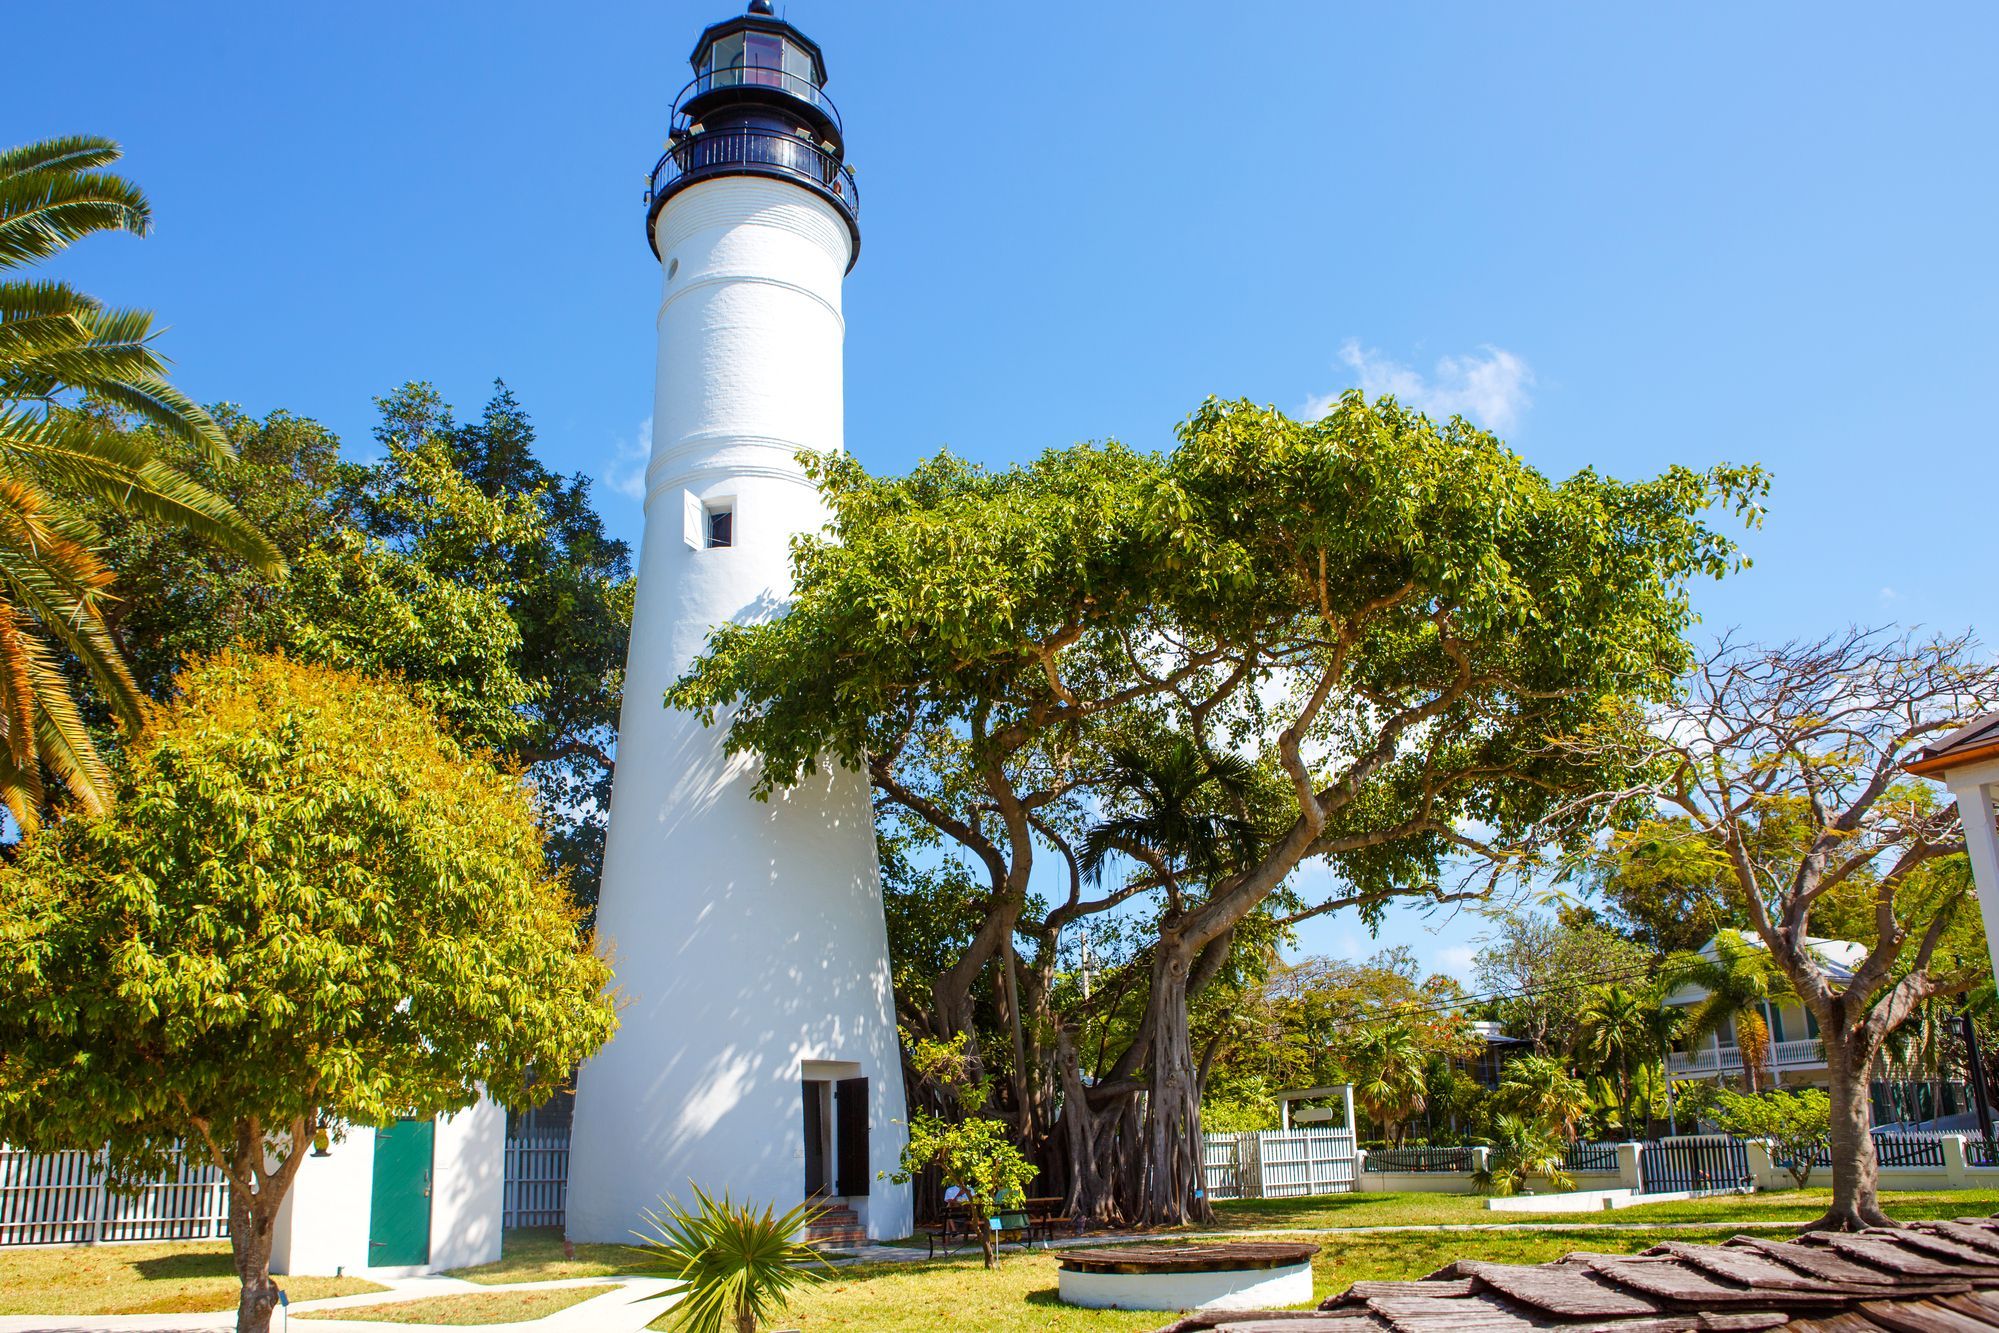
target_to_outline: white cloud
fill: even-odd
[[[1902,596],[1898,590],[1891,586],[1883,586],[1878,592],[1878,600],[1884,605],[1901,600]]]
[[[615,442],[613,456],[605,465],[600,478],[608,488],[635,501],[643,503],[645,496],[645,474],[652,447],[652,421],[649,416],[638,428],[636,440],[629,442],[622,440]]]
[[[1437,949],[1429,960],[1431,971],[1450,976],[1462,982],[1470,983],[1474,978],[1477,950],[1469,945],[1447,945]]]
[[[1357,373],[1359,387],[1370,397],[1391,394],[1401,402],[1440,419],[1460,414],[1501,435],[1512,431],[1532,401],[1533,371],[1521,357],[1490,344],[1469,355],[1440,357],[1429,376],[1351,338],[1340,347],[1340,361]],[[1327,412],[1339,397],[1338,392],[1309,397],[1304,414],[1313,420]]]

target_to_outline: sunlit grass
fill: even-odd
[[[536,1320],[589,1299],[606,1294],[606,1288],[596,1286],[528,1291],[499,1291],[451,1295],[378,1305],[299,1314],[297,1318],[353,1320],[399,1324],[479,1325]]]
[[[170,1314],[229,1310],[236,1307],[240,1290],[227,1243],[119,1244],[69,1248],[0,1248],[0,1315]],[[275,1280],[294,1302],[384,1290],[380,1285],[356,1278],[282,1277]]]

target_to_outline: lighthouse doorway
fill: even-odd
[[[865,1198],[871,1191],[870,1110],[869,1080],[858,1075],[858,1065],[830,1062],[812,1062],[821,1067],[809,1070],[801,1081],[804,1188],[807,1197]]]

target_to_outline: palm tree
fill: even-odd
[[[796,1239],[820,1215],[816,1206],[805,1202],[779,1216],[767,1205],[760,1214],[750,1205],[735,1205],[726,1193],[719,1201],[694,1185],[695,1207],[690,1210],[671,1200],[663,1202],[663,1214],[645,1213],[645,1222],[654,1235],[633,1248],[656,1260],[683,1285],[648,1299],[680,1299],[669,1315],[668,1326],[686,1333],[757,1333],[763,1322],[782,1312],[794,1287],[821,1280],[827,1262],[810,1244]]]
[[[1663,1084],[1666,1104],[1666,1116],[1670,1128],[1677,1132],[1674,1086],[1670,1068],[1670,1053],[1685,1034],[1688,1021],[1686,1011],[1682,1008],[1665,1004],[1665,991],[1656,989],[1648,998],[1647,1035],[1652,1061]],[[1651,1108],[1655,1116],[1658,1109],[1656,1105]]]
[[[1615,1084],[1618,1110],[1627,1139],[1633,1138],[1632,1091],[1635,1072],[1652,1057],[1651,1021],[1658,1008],[1641,995],[1617,984],[1595,989],[1577,1014],[1576,1055],[1579,1061],[1594,1066]]]
[[[161,459],[154,444],[160,436],[181,441],[210,461],[232,456],[231,445],[211,416],[168,383],[149,312],[111,308],[59,281],[0,276],[0,798],[24,830],[37,824],[45,766],[87,810],[103,808],[107,787],[104,765],[82,720],[60,658],[67,652],[101,692],[117,720],[129,725],[138,721],[141,698],[107,620],[113,575],[96,554],[100,536],[76,502],[87,499],[178,523],[268,572],[283,568],[277,552],[226,501]],[[0,151],[0,274],[48,259],[82,237],[109,230],[145,235],[151,210],[136,185],[104,170],[121,152],[108,140],[77,135]],[[76,410],[86,400],[126,413],[151,429],[137,432],[116,429],[97,412]]]
[[[1717,935],[1712,942],[1715,958],[1696,953],[1676,955],[1668,960],[1664,970],[1672,989],[1690,985],[1705,992],[1704,998],[1688,1008],[1686,1035],[1697,1042],[1734,1027],[1750,1091],[1760,1091],[1768,1049],[1768,1029],[1761,1015],[1768,1002],[1793,994],[1790,983],[1764,950],[1747,942],[1740,934],[1730,931]]]
[[[1510,1115],[1502,1115],[1495,1120],[1485,1167],[1474,1173],[1472,1182],[1475,1192],[1506,1197],[1520,1193],[1532,1178],[1539,1176],[1547,1180],[1552,1191],[1565,1191],[1573,1188],[1575,1180],[1567,1173],[1563,1148],[1543,1126]]]
[[[1543,1127],[1548,1132],[1572,1140],[1576,1137],[1576,1127],[1591,1111],[1592,1103],[1587,1086],[1554,1058],[1536,1055],[1523,1055],[1506,1062],[1497,1092],[1500,1102],[1515,1114]]]
[[[1197,879],[1209,878],[1247,860],[1255,848],[1256,832],[1248,820],[1216,806],[1239,806],[1249,784],[1252,766],[1235,755],[1204,756],[1188,738],[1178,735],[1154,753],[1127,746],[1111,750],[1104,780],[1108,790],[1124,798],[1126,813],[1094,824],[1085,835],[1080,867],[1094,882],[1113,853],[1121,852],[1155,868],[1168,863]]]
[[[1382,1128],[1384,1140],[1400,1143],[1406,1121],[1426,1108],[1428,1095],[1427,1058],[1413,1031],[1404,1023],[1388,1022],[1363,1030],[1351,1043],[1345,1053],[1355,1099]]]

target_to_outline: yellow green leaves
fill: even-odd
[[[48,1078],[30,1087],[0,1086],[0,1139],[37,1145],[80,1146],[105,1142],[132,1153],[190,1134],[189,1115],[220,1125],[372,1123],[413,1109],[423,1115],[468,1105],[480,1088],[514,1104],[531,1097],[531,1072],[571,1069],[614,1030],[607,964],[593,952],[561,884],[546,871],[540,834],[521,782],[451,736],[402,688],[326,667],[249,654],[225,654],[194,665],[133,747],[114,812],[50,828],[0,873],[0,1045]],[[122,1091],[137,1084],[154,1090],[137,1111]]]

